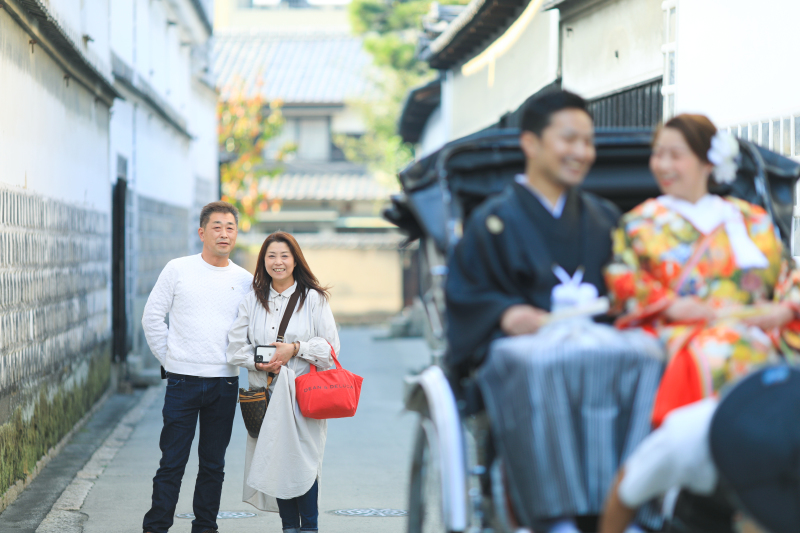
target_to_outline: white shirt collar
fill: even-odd
[[[515,181],[523,186],[533,194],[554,218],[559,219],[562,215],[566,200],[567,193],[562,193],[554,205],[536,189],[532,186],[530,184],[526,175],[524,174],[517,174],[515,177]]]
[[[297,287],[297,282],[295,281],[292,286],[288,288],[281,293],[278,293],[272,286],[270,283],[270,288],[269,299],[273,299],[277,297],[289,298],[295,291]]]
[[[708,235],[723,223],[737,264],[741,268],[765,268],[769,266],[769,262],[765,255],[755,244],[750,237],[740,210],[733,204],[716,195],[707,194],[694,203],[668,195],[658,196],[658,201],[664,206],[680,215],[694,226],[701,234]]]

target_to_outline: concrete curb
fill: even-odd
[[[108,399],[114,393],[111,386],[106,391],[94,405],[90,409],[73,427],[69,432],[38,461],[31,473],[27,476],[25,480],[19,480],[6,491],[0,498],[0,513],[10,506],[48,464],[51,460],[57,456],[68,442],[72,439],[73,435],[83,427],[86,423]]]
[[[150,387],[141,398],[138,404],[125,415],[111,434],[97,450],[83,468],[78,472],[73,480],[61,495],[45,518],[37,528],[35,533],[82,533],[84,521],[89,517],[79,511],[93,486],[96,479],[101,475],[130,437],[135,427],[143,417],[149,407],[162,391],[162,387]]]

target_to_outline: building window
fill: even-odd
[[[794,121],[794,154],[792,154],[796,156],[800,156],[800,117],[795,117],[793,123]]]
[[[785,117],[753,124],[745,124],[728,128],[731,134],[744,140],[748,140],[781,155],[800,158],[800,115],[791,117]]]
[[[783,119],[782,132],[782,153],[787,156],[789,156],[792,154],[791,149],[791,122],[789,118],[785,118],[787,119]]]
[[[773,120],[772,123],[772,137],[771,135],[772,142],[771,147],[772,151],[778,153],[782,153],[780,140],[781,138],[781,120]]]
[[[589,102],[589,109],[594,119],[595,126],[599,128],[630,127],[647,128],[653,128],[661,122],[663,106],[661,89],[662,85],[662,78],[658,78],[620,90],[612,94],[595,98]]]
[[[754,124],[750,127],[750,135],[749,140],[754,143],[758,144],[759,134],[759,124],[758,123]]]
[[[668,120],[675,115],[676,62],[677,34],[677,9],[676,0],[667,0],[662,5],[664,12],[664,43],[662,47],[662,52],[664,55],[664,69],[662,93],[663,97],[663,110],[664,120]]]

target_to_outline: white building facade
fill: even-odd
[[[116,201],[126,203],[125,220],[116,222],[125,228],[124,249],[124,285],[116,296],[121,301],[124,292],[124,314],[114,315],[117,328],[126,328],[124,344],[116,349],[130,352],[130,369],[137,376],[158,375],[141,327],[141,318],[148,295],[165,264],[175,257],[201,251],[197,234],[199,212],[203,205],[219,198],[216,116],[217,94],[210,68],[213,5],[192,0],[151,1],[147,0],[114,0],[111,4],[111,63],[116,88],[122,97],[114,103],[111,120],[109,176],[112,184],[118,184]]]
[[[195,250],[198,206],[217,198],[216,93],[205,69],[211,30],[212,1],[205,0],[50,0],[0,1],[0,291],[0,445],[4,458],[0,476],[0,511],[7,507],[42,467],[41,457],[57,444],[119,375],[120,364],[136,344],[138,321],[136,311],[166,261]]]
[[[0,308],[0,447],[3,451],[3,475],[0,481],[0,511],[22,491],[26,479],[38,472],[36,461],[76,423],[108,386],[112,356],[110,261],[111,188],[108,179],[110,109],[117,94],[113,86],[109,52],[108,1],[75,1],[25,2],[4,1],[0,14]]]
[[[741,0],[499,0],[492,3],[473,0],[439,37],[429,44],[422,54],[441,74],[441,103],[429,113],[429,120],[409,136],[419,143],[419,154],[429,153],[446,142],[494,125],[503,125],[503,115],[514,110],[531,95],[552,84],[574,91],[589,99],[597,127],[650,127],[680,112],[706,113],[717,125],[789,157],[800,157],[800,98],[796,95],[800,72],[786,65],[784,56],[796,48],[793,24],[800,16],[800,3],[783,0],[766,0],[757,4]]]
[[[782,0],[767,0],[754,4],[739,0],[668,0],[662,3],[666,39],[664,46],[665,79],[672,81],[665,85],[665,105],[667,114],[685,112],[701,112],[709,116],[717,125],[785,156],[800,157],[800,93],[796,90],[800,83],[800,72],[784,60],[797,49],[795,22],[800,19],[800,3]],[[742,34],[754,37],[742,39]]]

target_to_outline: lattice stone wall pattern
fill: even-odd
[[[189,253],[189,247],[186,230],[188,223],[188,209],[178,207],[143,196],[138,196],[138,203],[137,290],[139,295],[148,296],[166,263],[175,258],[184,256]]]
[[[111,339],[110,312],[110,222],[107,214],[66,204],[23,191],[0,188],[0,405],[0,424],[4,424],[15,407],[38,394],[44,380],[54,385],[75,382],[75,376],[70,375],[70,369]]]
[[[137,198],[137,239],[135,261],[136,293],[134,297],[132,323],[134,333],[133,344],[133,352],[143,356],[146,366],[157,365],[147,345],[141,325],[142,314],[146,301],[162,270],[170,260],[190,254],[190,246],[187,234],[187,228],[189,224],[189,210],[140,195]]]

